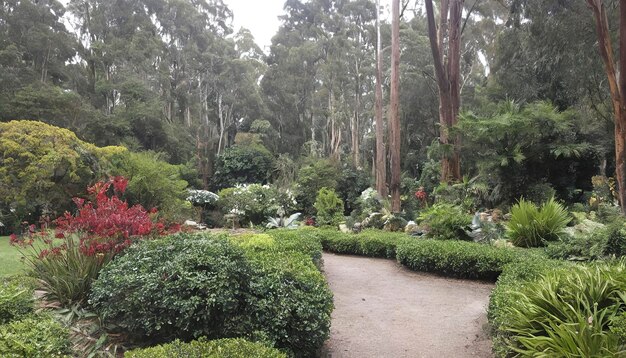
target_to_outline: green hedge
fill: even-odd
[[[323,248],[329,251],[341,254],[350,254],[374,257],[395,258],[396,254],[396,247],[400,241],[409,237],[403,233],[397,233],[375,230],[367,230],[357,234],[347,234],[339,232],[335,230],[321,230],[319,235]]]
[[[287,252],[300,252],[309,256],[317,267],[321,269],[322,261],[322,246],[319,238],[309,230],[305,229],[296,230],[288,229],[277,229],[268,231],[265,233],[274,238],[277,246],[280,251]]]
[[[449,241],[427,239],[405,240],[397,246],[397,261],[413,270],[436,273],[451,277],[490,280],[495,281],[505,265],[515,260],[518,256],[514,250],[507,248],[498,248],[488,245],[459,241]]]
[[[233,338],[208,341],[199,340],[186,343],[176,340],[174,342],[153,347],[141,349],[137,349],[126,352],[124,358],[188,358],[192,357],[196,358],[246,358],[253,357],[276,358],[286,358],[285,354],[275,349],[267,347],[259,343],[250,342],[243,339],[231,339]]]
[[[69,331],[54,319],[50,316],[40,314],[13,321],[4,325],[0,325],[0,357],[21,357],[38,358],[61,357],[69,357],[71,353],[69,337]]]
[[[0,280],[0,325],[7,323],[15,319],[18,319],[27,314],[33,311],[34,305],[33,286],[31,282],[31,279],[23,277],[14,277],[12,278]]]

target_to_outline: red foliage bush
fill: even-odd
[[[175,231],[175,227],[167,229],[163,223],[154,223],[152,218],[158,212],[154,208],[149,212],[140,205],[129,206],[127,202],[119,198],[124,192],[129,181],[122,177],[113,177],[109,181],[97,183],[87,189],[88,194],[95,198],[94,202],[79,198],[73,199],[78,208],[78,212],[75,216],[67,212],[61,217],[55,220],[57,236],[64,236],[68,233],[81,233],[81,248],[85,254],[90,255],[112,252],[117,253],[132,244],[132,238],[152,235],[166,234]],[[112,191],[112,196],[107,194]]]

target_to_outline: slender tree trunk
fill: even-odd
[[[392,26],[391,49],[391,77],[390,100],[389,126],[390,132],[390,148],[391,180],[390,184],[391,200],[391,210],[395,213],[399,213],[401,208],[400,193],[400,178],[401,174],[400,157],[400,136],[399,113],[399,65],[400,59],[399,36],[399,0],[392,0]]]
[[[360,72],[359,60],[355,59],[356,80],[355,89],[355,107],[353,119],[351,126],[351,137],[352,147],[353,163],[356,169],[360,167],[359,148],[359,134],[360,96],[361,98],[360,89],[361,91],[360,85],[359,70]]]
[[[376,172],[376,190],[383,198],[387,198],[386,161],[386,153],[384,140],[382,92],[382,64],[381,45],[380,22],[379,16],[380,9],[379,0],[377,0],[376,5],[377,6],[376,13],[377,42],[376,57],[376,71],[375,100],[376,154],[375,164]]]
[[[225,128],[224,117],[222,105],[222,96],[223,95],[219,94],[217,99],[218,101],[218,114],[220,125],[219,139],[218,144],[217,153],[218,157],[220,155],[222,146]]]
[[[626,0],[620,0],[620,4],[619,8],[620,14],[619,37],[620,54],[619,70],[616,69],[616,62],[613,54],[613,50],[606,11],[604,4],[602,0],[587,0],[588,5],[592,9],[596,24],[596,30],[598,38],[600,54],[604,63],[609,85],[614,113],[615,156],[616,164],[616,179],[618,186],[618,198],[622,213],[626,213]]]
[[[439,107],[440,121],[440,143],[444,146],[451,146],[451,150],[447,150],[442,159],[441,168],[441,182],[461,181],[460,160],[460,138],[456,136],[450,138],[449,129],[457,124],[460,105],[459,87],[460,83],[460,59],[461,25],[463,0],[441,0],[440,22],[438,31],[435,23],[433,5],[432,0],[425,0],[430,44],[434,62],[435,73],[439,91],[440,103]],[[447,39],[448,49],[446,56],[444,48]]]

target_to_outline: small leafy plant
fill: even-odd
[[[274,218],[270,217],[268,218],[268,222],[266,226],[268,229],[279,228],[298,228],[298,220],[302,213],[294,213],[287,218],[283,217]]]
[[[471,238],[466,234],[466,230],[470,225],[472,221],[472,216],[466,213],[460,206],[444,203],[437,203],[421,213],[417,221],[428,230],[426,237],[441,240],[470,240]]]
[[[545,246],[547,242],[558,240],[564,232],[566,226],[570,220],[569,214],[565,208],[553,198],[552,198],[538,207],[532,202],[520,199],[518,203],[511,208],[511,218],[507,226],[507,234],[509,238],[515,246],[524,247],[536,247]]]
[[[343,211],[344,211],[344,207],[343,203],[334,190],[325,187],[319,190],[314,206],[317,211],[317,223],[320,225],[337,225],[344,220]]]

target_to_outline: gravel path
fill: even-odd
[[[334,294],[335,309],[332,315],[331,335],[324,348],[322,356],[335,358],[346,357],[364,358],[369,357],[393,358],[400,357],[455,357],[491,357],[491,344],[486,329],[486,309],[492,284],[473,281],[449,279],[411,271],[391,260],[338,255],[325,253],[323,257],[325,275]]]

